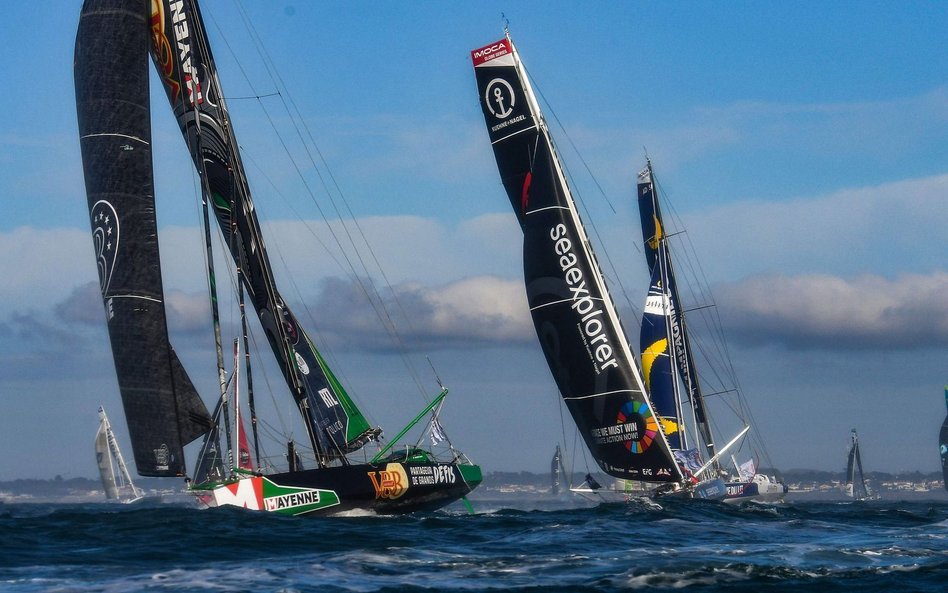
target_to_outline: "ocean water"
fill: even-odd
[[[738,508],[709,502],[643,503],[580,506],[567,502],[508,503],[480,499],[472,516],[459,507],[424,515],[393,517],[359,516],[316,518],[288,518],[230,508],[205,510],[177,504],[125,505],[97,504],[0,504],[0,592],[266,591],[280,592],[563,591],[753,591],[942,592],[948,590],[948,502],[793,502],[771,506],[748,504]]]

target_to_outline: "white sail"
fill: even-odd
[[[95,447],[96,459],[106,497],[110,500],[117,500],[127,503],[141,499],[144,495],[143,491],[134,485],[103,407],[100,406],[98,410],[100,422],[95,441]]]

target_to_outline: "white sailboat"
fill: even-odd
[[[144,496],[144,492],[133,483],[107,416],[104,408],[100,406],[98,412],[100,421],[95,440],[95,454],[105,494],[107,499],[125,503],[129,503],[141,500]]]

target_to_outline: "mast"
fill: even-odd
[[[147,60],[148,44],[148,0],[86,0],[82,9],[76,38],[74,71],[77,113],[85,183],[97,265],[116,373],[138,474],[149,476],[177,476],[186,474],[183,446],[210,430],[209,414],[168,340],[158,245],[153,181]]]
[[[227,238],[232,257],[241,271],[242,281],[289,389],[302,416],[309,439],[321,464],[334,460],[345,463],[344,454],[357,450],[380,434],[380,429],[371,427],[334,375],[278,292],[257,217],[200,11],[195,0],[154,0],[151,23],[153,61],[166,86],[168,97],[194,161],[204,180],[203,190],[213,206],[221,231]]]
[[[482,109],[501,178],[524,234],[523,256],[526,293],[539,340],[562,397],[587,446],[601,469],[613,477],[655,482],[673,482],[683,479],[655,417],[640,378],[634,357],[582,223],[545,122],[515,46],[508,35],[504,39],[471,52]]]
[[[655,189],[651,162],[647,161],[646,168],[640,173],[637,191],[646,260],[649,267],[653,272],[653,285],[657,266],[663,287],[662,291],[667,297],[666,321],[672,344],[671,353],[683,383],[694,413],[696,426],[704,443],[708,457],[715,458],[717,454],[699,381],[681,299],[678,289],[657,193]],[[679,408],[677,414],[680,421],[681,413]],[[680,405],[680,397],[676,405]]]

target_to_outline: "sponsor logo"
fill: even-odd
[[[471,52],[473,61],[475,66],[479,65],[510,53],[507,40],[501,40],[491,45],[480,48]]]
[[[411,484],[415,486],[420,485],[454,484],[457,478],[454,471],[453,467],[449,465],[436,465],[432,466],[410,466],[409,469],[411,480]]]
[[[397,463],[391,463],[387,465],[385,470],[367,472],[374,486],[376,495],[376,499],[396,499],[402,496],[408,490],[408,477],[403,466]]]
[[[571,307],[581,319],[577,325],[593,364],[596,375],[609,368],[618,368],[618,364],[603,321],[603,310],[598,308],[586,285],[582,269],[579,266],[578,258],[572,250],[572,241],[566,236],[567,230],[564,224],[560,223],[551,228],[550,237],[554,244],[554,250],[559,257],[559,263],[571,293]]]
[[[93,206],[90,212],[90,216],[92,220],[94,247],[102,294],[107,295],[118,252],[120,231],[119,218],[115,209],[110,203],[104,200],[99,200]]]
[[[339,402],[335,399],[331,391],[327,388],[321,388],[318,392],[324,404],[328,407],[338,406]]]
[[[153,450],[155,458],[155,465],[157,470],[168,470],[170,465],[170,460],[171,456],[170,451],[167,445],[163,443],[159,448]]]
[[[187,93],[188,104],[192,105],[203,103],[203,96],[200,79],[192,62],[190,28],[184,8],[184,0],[172,0],[167,4],[170,11],[170,29],[174,38],[174,44],[165,34],[164,24],[166,17],[162,0],[152,0],[152,12],[151,19],[152,41],[156,63],[164,79],[173,103],[177,103],[180,97],[182,82]],[[174,68],[176,55],[179,64],[182,81],[175,78]]]
[[[698,496],[702,498],[707,498],[716,496],[722,493],[722,489],[716,484],[712,484],[705,487],[699,488],[695,491]]]
[[[338,495],[334,491],[330,490],[280,486],[265,477],[254,476],[221,486],[213,490],[214,503],[218,506],[235,506],[255,510],[262,510],[288,515],[295,515],[337,505],[340,503]]]
[[[513,87],[504,78],[495,78],[489,82],[486,88],[484,99],[490,113],[497,119],[504,119],[511,115],[516,104],[516,96]]]
[[[298,368],[303,375],[309,375],[310,370],[306,362],[303,358],[298,352],[294,352],[295,356],[296,363]]]
[[[597,445],[605,445],[622,442],[627,450],[634,454],[638,454],[646,451],[657,436],[659,426],[651,410],[644,402],[636,401],[628,401],[622,406],[617,414],[616,424],[611,426],[598,427],[591,429],[590,433]]]
[[[744,495],[745,485],[741,484],[742,485],[731,486],[727,486],[727,496],[732,496],[732,497]]]
[[[306,490],[272,497],[264,498],[265,511],[278,511],[291,510],[300,507],[311,505],[319,505],[321,502],[321,492],[318,490]]]
[[[217,506],[235,506],[255,510],[263,510],[263,478],[255,477],[236,481],[213,490],[214,499]]]

